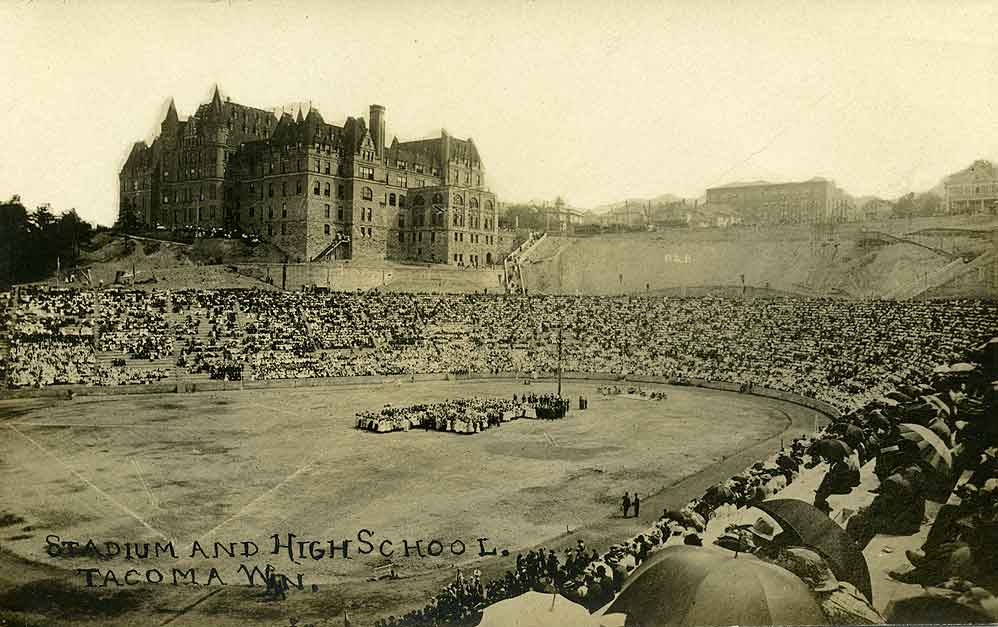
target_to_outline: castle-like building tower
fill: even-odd
[[[385,259],[471,265],[499,262],[498,208],[495,196],[485,186],[484,169],[474,141],[453,138],[443,130],[438,138],[401,142],[396,137],[387,145],[385,108],[371,104],[367,123],[363,118],[348,118],[342,127],[326,123],[316,108],[292,118],[222,100],[217,87],[210,102],[202,105],[188,120],[180,120],[172,100],[158,135],[151,145],[141,142],[134,144],[120,172],[119,222],[129,213],[138,222],[150,228],[184,229],[237,226],[271,241],[287,253],[290,260],[315,262],[331,259]]]

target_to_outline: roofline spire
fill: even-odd
[[[169,103],[167,112],[164,121],[179,121],[179,117],[175,105],[174,98],[171,97]]]
[[[222,105],[222,101],[220,96],[220,92],[217,82],[215,85],[211,103],[213,107],[220,110]]]

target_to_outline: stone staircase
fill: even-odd
[[[178,365],[181,349],[192,339],[196,345],[203,347],[215,347],[205,349],[205,353],[213,353],[221,356],[224,346],[236,343],[231,337],[223,337],[216,340],[211,339],[212,325],[208,310],[203,308],[193,308],[180,313],[171,315],[170,323],[172,328],[176,329],[186,325],[185,320],[188,315],[192,315],[197,321],[197,326],[193,335],[181,334],[175,334],[175,352],[173,359],[175,366],[176,379],[180,381],[195,382],[211,380],[211,374],[207,372],[196,372],[190,364],[183,366]],[[253,318],[241,309],[236,302],[234,308],[236,329],[236,337],[240,338],[244,336],[247,325]],[[244,372],[242,376],[246,377],[248,373]]]
[[[194,336],[195,343],[203,346],[207,346],[211,345],[211,323],[206,319],[204,310],[196,310],[196,315],[198,315],[198,325],[197,330]],[[195,372],[186,366],[181,374],[182,380],[196,382],[210,380],[211,378],[210,373],[204,372]]]
[[[509,254],[504,261],[504,283],[507,293],[523,293],[524,289],[522,270],[520,264],[521,260],[532,250],[536,249],[540,243],[547,238],[547,233],[542,233],[539,237],[534,238],[533,234],[518,247]]]
[[[984,253],[968,263],[959,258],[954,260],[927,276],[900,287],[889,294],[889,298],[900,300],[910,299],[932,289],[943,285],[965,274],[994,262],[996,253]]]

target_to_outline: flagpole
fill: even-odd
[[[562,334],[564,322],[563,312],[559,327],[558,342],[558,363],[557,384],[558,386],[557,393],[560,400],[562,393]]]

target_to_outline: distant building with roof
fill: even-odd
[[[483,164],[474,141],[458,139],[441,130],[440,137],[411,141],[387,140],[385,107],[371,104],[368,119],[348,117],[343,126],[328,124],[314,107],[293,117],[222,100],[216,87],[210,103],[204,104],[188,120],[180,120],[172,100],[157,137],[149,146],[144,141],[134,144],[120,172],[119,221],[128,212],[146,227],[174,229],[236,226],[270,240],[296,261],[371,258],[472,265],[496,262],[503,238],[498,231],[498,205],[495,195],[486,187]]]
[[[725,213],[732,213],[741,224],[806,224],[840,222],[846,221],[853,211],[851,198],[831,180],[818,177],[806,181],[775,183],[764,181],[733,183],[707,189],[705,211],[714,206],[722,206]]]
[[[944,204],[947,213],[953,214],[968,213],[998,213],[998,169],[988,160],[978,160],[966,168],[945,178],[944,183]]]
[[[583,214],[581,210],[568,206],[562,198],[558,197],[553,204],[549,205],[545,202],[538,210],[546,232],[556,232],[567,233],[574,232],[576,226],[582,224]]]

